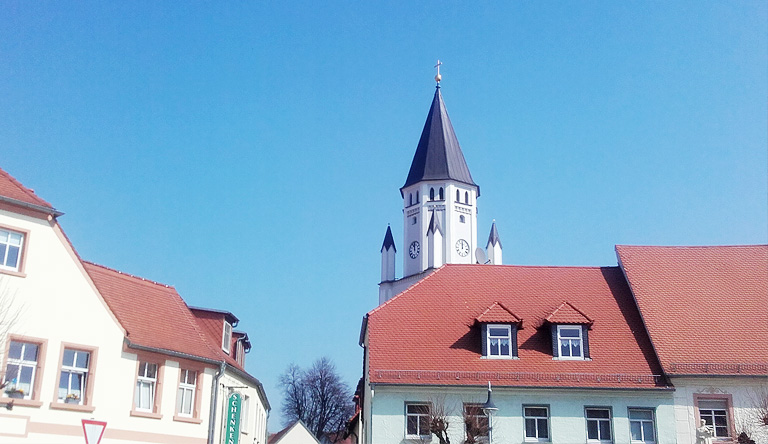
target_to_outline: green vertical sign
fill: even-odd
[[[240,420],[242,404],[242,397],[240,393],[234,392],[229,395],[226,421],[226,435],[224,441],[227,444],[238,444],[240,435]]]

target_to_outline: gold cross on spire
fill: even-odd
[[[439,84],[439,83],[441,80],[440,67],[442,64],[438,58],[436,66],[434,67],[437,69],[437,73],[435,77],[435,81]]]

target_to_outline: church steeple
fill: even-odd
[[[472,178],[453,128],[438,84],[406,181],[401,190],[419,182],[431,180],[452,180],[476,187],[479,197],[479,189]]]
[[[416,149],[406,181],[400,190],[404,205],[404,242],[403,273],[405,278],[448,263],[472,264],[476,262],[475,253],[477,245],[477,220],[476,199],[479,195],[479,188],[472,178],[449,117],[442,96],[439,82],[442,78],[439,74],[435,77],[438,83],[424,127]],[[435,226],[440,227],[440,231],[434,231]]]

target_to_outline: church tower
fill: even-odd
[[[438,74],[436,91],[405,183],[400,190],[403,198],[404,235],[403,274],[406,277],[423,272],[436,263],[450,263],[471,264],[476,263],[475,252],[477,246],[477,215],[476,200],[479,195],[479,188],[473,181],[450,120],[441,94]],[[430,255],[436,252],[433,244],[431,251],[425,251],[430,243],[432,217],[442,229],[440,253],[443,257],[430,260]]]
[[[382,249],[382,279],[379,285],[379,304],[383,303],[415,283],[433,270],[445,264],[501,264],[501,245],[494,223],[488,245],[488,256],[477,240],[477,199],[480,194],[479,187],[473,180],[447,112],[440,88],[441,77],[437,61],[436,90],[405,183],[400,189],[403,205],[403,278],[395,278],[395,248],[391,230],[388,226]]]

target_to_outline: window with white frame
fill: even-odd
[[[152,412],[154,408],[155,392],[157,381],[157,364],[141,361],[139,365],[138,373],[135,392],[135,406],[136,410]]]
[[[429,426],[430,404],[426,403],[406,403],[406,437],[418,439],[425,438],[429,438],[430,435]]]
[[[474,442],[487,442],[490,429],[489,419],[482,409],[482,404],[464,404],[464,414],[465,430],[468,437],[472,437]]]
[[[179,416],[188,417],[192,417],[194,412],[194,408],[197,372],[191,370],[181,369],[177,401],[177,412]]]
[[[611,415],[611,410],[608,408],[586,408],[585,412],[587,427],[587,435],[588,441],[608,442],[612,442]]]
[[[511,340],[512,330],[510,325],[490,324],[487,327],[487,356],[494,357],[511,357]]]
[[[241,433],[248,433],[249,415],[249,403],[250,399],[248,395],[243,395],[241,403],[241,412],[240,429]]]
[[[223,329],[222,345],[222,349],[226,354],[230,353],[231,344],[232,336],[232,326],[229,322],[225,321]]]
[[[562,359],[584,359],[582,343],[582,328],[578,325],[557,325],[557,338],[559,346],[559,357]]]
[[[8,384],[5,388],[6,395],[18,394],[24,399],[31,399],[35,379],[38,360],[39,344],[16,341],[10,341],[5,377]]]
[[[525,441],[530,442],[546,442],[550,440],[549,435],[549,410],[547,406],[524,406]]]
[[[655,433],[654,409],[630,408],[628,413],[630,424],[630,429],[631,441],[634,443],[644,443],[651,444],[656,442]]]
[[[66,403],[83,405],[86,392],[90,359],[90,353],[83,350],[65,349],[63,354],[58,393],[58,400]]]
[[[697,402],[700,418],[706,422],[706,425],[710,426],[714,431],[715,438],[723,438],[730,437],[730,426],[728,420],[728,403],[726,399],[699,399]]]
[[[5,229],[0,229],[0,268],[9,270],[18,271],[21,260],[21,255],[24,236],[23,234]]]

